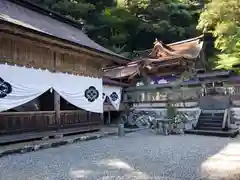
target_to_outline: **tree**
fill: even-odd
[[[61,14],[69,17],[84,24],[84,29],[88,36],[103,46],[126,56],[130,56],[133,50],[138,50],[152,48],[152,44],[156,37],[166,43],[168,43],[192,37],[197,34],[196,27],[199,11],[198,13],[199,7],[191,1],[171,0],[105,0],[32,0],[35,2],[51,10],[56,11]]]
[[[93,14],[95,7],[93,4],[86,2],[82,0],[71,1],[67,0],[33,0],[33,2],[38,4],[46,8],[57,12],[63,15],[73,19],[77,21],[81,21],[85,20],[89,18],[91,14]]]
[[[240,0],[230,0],[226,1],[218,0],[213,0],[207,4],[205,9],[200,16],[198,28],[203,31],[212,33],[215,38],[216,38],[215,43],[215,48],[217,49],[215,58],[214,59],[216,62],[216,67],[219,68],[231,69],[233,64],[240,63],[239,56],[240,58],[240,4]]]

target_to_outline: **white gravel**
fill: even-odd
[[[206,172],[202,168],[210,168],[207,165],[210,157],[220,152],[224,148],[232,144],[238,144],[238,139],[211,137],[192,135],[180,135],[166,136],[156,135],[147,131],[142,131],[129,134],[122,138],[112,137],[69,145],[30,153],[8,156],[0,158],[0,180],[70,180],[81,179],[104,180],[144,180],[148,179],[155,180],[197,180],[201,177],[209,177],[216,171]],[[233,146],[238,149],[240,154],[240,147]]]

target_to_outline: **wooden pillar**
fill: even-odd
[[[110,125],[111,123],[111,112],[112,111],[108,110],[108,123],[106,124]]]
[[[60,118],[60,96],[55,90],[54,92],[54,104],[55,118],[56,123],[59,125],[59,128],[62,126]]]
[[[144,69],[143,70],[142,68],[140,73],[143,79],[144,85],[149,85],[151,81],[148,75]]]
[[[105,112],[101,113],[101,125],[104,126],[104,113]]]
[[[206,47],[206,45],[203,41],[202,49],[200,53],[200,60],[201,68],[207,69],[211,68],[208,66],[208,60],[206,58],[206,51],[205,53]]]
[[[60,114],[60,96],[55,90],[53,91],[54,95],[54,105],[55,117],[55,121],[58,125],[59,128],[61,128],[62,124],[61,125]],[[57,59],[56,55],[56,52],[54,52],[53,57],[53,72],[56,72],[56,57]]]

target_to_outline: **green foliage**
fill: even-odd
[[[197,32],[195,28],[197,23],[199,12],[196,11],[200,9],[195,4],[189,1],[173,0],[33,0],[33,2],[40,4],[47,8],[58,12],[73,19],[84,23],[84,29],[91,38],[100,44],[119,53],[131,55],[132,50],[138,50],[151,48],[155,38],[161,39],[163,42],[168,43],[188,38],[195,36]]]
[[[200,16],[198,27],[201,30],[211,32],[216,39],[215,42],[215,48],[221,52],[216,55],[215,59],[216,63],[216,67],[219,68],[231,69],[232,65],[236,63],[240,63],[239,57],[240,47],[240,0],[231,0],[225,1],[217,0],[213,0],[207,4],[206,8]]]

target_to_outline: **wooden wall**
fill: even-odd
[[[88,76],[93,77],[102,77],[102,67],[103,62],[98,61],[89,55],[78,53],[73,51],[58,47],[51,47],[35,41],[4,33],[0,31],[0,63],[5,63],[21,65],[29,67],[48,69],[51,71],[55,71],[72,73],[78,75]]]

